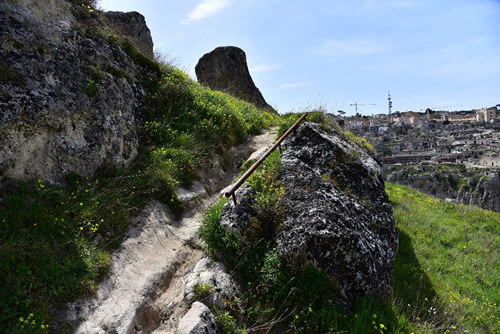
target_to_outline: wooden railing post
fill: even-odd
[[[248,178],[273,151],[279,146],[281,152],[281,148],[280,143],[293,131],[297,128],[300,123],[306,118],[308,113],[303,114],[294,124],[291,128],[287,130],[269,150],[258,160],[254,164],[232,187],[229,191],[225,193],[225,197],[232,197],[235,205],[237,204],[237,201],[235,193],[236,191]]]

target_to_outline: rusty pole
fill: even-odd
[[[277,147],[281,148],[280,144],[292,131],[296,129],[301,122],[305,119],[308,113],[305,113],[300,119],[296,121],[292,127],[284,133],[272,147],[258,160],[254,164],[233,186],[229,191],[225,193],[225,197],[232,197],[235,205],[237,204],[237,201],[235,193],[236,191],[248,178],[260,165]]]

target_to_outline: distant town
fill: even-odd
[[[452,112],[448,111],[436,111],[428,109],[424,112],[396,112],[388,114],[379,114],[371,116],[363,116],[358,113],[351,117],[340,117],[339,123],[344,129],[366,138],[374,147],[386,164],[404,163],[408,164],[426,161],[438,163],[463,163],[471,166],[500,167],[500,104],[493,107],[477,110]],[[341,115],[345,112],[339,111]]]

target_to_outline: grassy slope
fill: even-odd
[[[459,332],[500,333],[500,317],[499,313],[500,293],[500,214],[468,206],[449,203],[440,201],[404,186],[387,183],[386,188],[393,206],[395,219],[400,232],[400,248],[396,259],[393,283],[395,296],[399,305],[410,319],[418,323],[422,327],[428,323],[430,329],[435,328]]]
[[[266,128],[279,122],[279,117],[256,108],[251,104],[201,86],[175,67],[156,63],[142,55],[129,44],[125,44],[125,50],[134,60],[160,74],[160,80],[149,85],[148,106],[143,123],[143,140],[139,156],[130,168],[121,170],[106,170],[91,180],[70,174],[66,187],[51,186],[42,180],[33,180],[25,182],[7,181],[0,184],[0,332],[46,332],[51,320],[52,310],[71,300],[94,293],[99,281],[109,270],[109,253],[119,245],[130,218],[138,213],[152,197],[167,203],[175,213],[182,213],[182,204],[177,200],[176,187],[189,185],[196,176],[196,171],[203,168],[208,158],[227,149]]]

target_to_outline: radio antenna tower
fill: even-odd
[[[391,118],[392,106],[392,102],[390,93],[390,89],[388,92],[388,101],[389,117],[389,122],[391,122]]]

